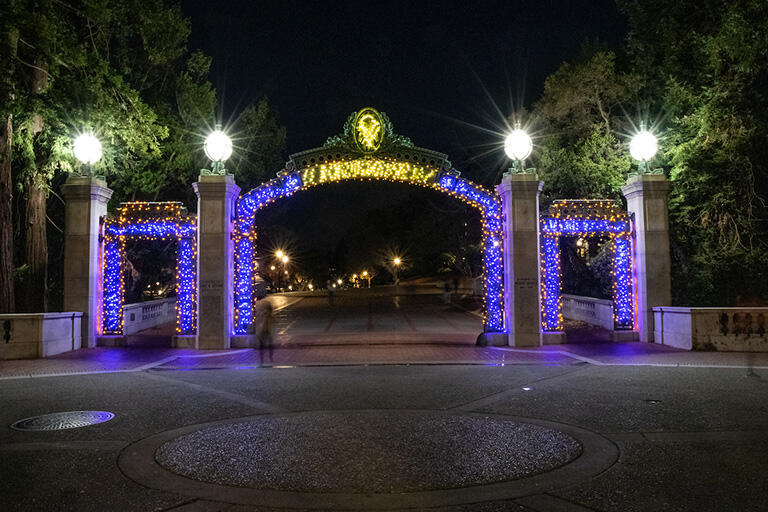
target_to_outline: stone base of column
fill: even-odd
[[[231,348],[259,348],[253,344],[252,336],[244,335],[234,335],[230,337],[231,343]]]
[[[640,340],[638,331],[616,330],[611,333],[611,341],[616,342],[635,342]]]
[[[180,348],[197,349],[197,334],[191,335],[174,335],[172,338],[172,348]]]
[[[121,335],[99,335],[96,340],[96,346],[103,347],[123,347],[127,346],[127,341],[125,336]]]
[[[476,344],[478,346],[507,346],[508,342],[508,334],[504,333],[486,332],[481,334],[477,337]]]
[[[540,339],[541,345],[552,345],[565,344],[567,341],[566,333],[562,331],[549,331],[547,332],[541,332]]]

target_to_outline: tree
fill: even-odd
[[[0,23],[0,44],[4,50],[0,52],[0,69],[4,70],[5,77],[0,83],[0,153],[0,313],[10,313],[15,311],[13,272],[13,254],[14,256],[12,211],[13,199],[12,160],[13,130],[13,109],[15,97],[15,71],[19,36],[18,27],[11,21],[15,19],[17,5],[13,3],[7,7]]]
[[[537,170],[545,182],[544,195],[551,198],[618,198],[631,164],[623,142],[616,135],[623,127],[622,107],[633,98],[635,91],[635,78],[630,74],[616,71],[616,55],[609,51],[587,51],[572,62],[562,64],[558,70],[546,79],[543,95],[535,105],[531,113],[537,131],[544,134],[537,138]]]
[[[47,272],[48,248],[46,234],[46,203],[49,183],[54,173],[71,171],[77,168],[72,159],[71,138],[81,129],[96,128],[101,138],[107,142],[102,163],[97,167],[102,171],[123,171],[140,168],[159,156],[158,141],[167,135],[167,129],[156,122],[156,115],[105,59],[109,49],[103,43],[105,28],[95,21],[105,17],[109,9],[101,6],[82,11],[54,1],[41,1],[29,6],[29,2],[17,2],[16,21],[19,31],[18,61],[21,65],[13,77],[17,93],[14,104],[16,110],[13,145],[15,152],[13,159],[18,169],[18,181],[26,197],[25,220],[26,267],[28,272],[24,288],[23,310],[44,312],[47,308]]]
[[[280,123],[278,113],[270,104],[268,98],[263,97],[257,101],[247,106],[240,115],[234,127],[236,150],[231,166],[237,182],[245,191],[249,190],[270,179],[283,167],[284,161],[283,155],[286,142],[286,128]]]
[[[142,197],[157,198],[164,188],[170,188],[180,165],[188,173],[196,151],[188,125],[210,119],[215,105],[215,93],[206,79],[210,60],[200,54],[189,54],[185,44],[190,29],[178,6],[169,6],[162,0],[90,3],[77,7],[54,0],[29,1],[12,0],[9,21],[2,24],[6,35],[18,30],[19,40],[16,72],[10,75],[8,88],[15,91],[11,108],[14,115],[12,160],[18,185],[26,197],[25,227],[26,259],[25,310],[46,311],[47,279],[46,201],[52,177],[57,173],[82,170],[72,155],[71,140],[78,131],[94,130],[103,142],[105,154],[94,170],[111,176],[117,199]],[[0,195],[4,191],[0,174]],[[0,223],[5,221],[0,211]]]
[[[644,70],[647,78],[643,94],[652,99],[666,114],[662,150],[668,163],[671,182],[670,209],[673,255],[673,293],[675,302],[705,305],[765,300],[768,295],[768,231],[766,199],[768,192],[768,95],[768,6],[763,1],[749,0],[728,3],[719,1],[623,0],[618,3],[628,15],[631,29],[628,44],[635,68]]]

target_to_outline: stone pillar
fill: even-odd
[[[71,176],[62,187],[62,192],[66,201],[65,220],[64,289],[63,311],[83,311],[81,326],[82,348],[95,347],[100,326],[98,324],[100,317],[101,288],[100,275],[100,225],[107,212],[107,204],[113,192],[102,179],[91,177]]]
[[[540,334],[539,285],[539,197],[543,184],[536,174],[526,173],[521,174],[505,173],[497,189],[502,201],[504,216],[503,232],[504,242],[504,295],[506,320],[509,333],[508,342],[510,346],[521,347],[539,346],[541,343]]]
[[[633,257],[636,277],[637,311],[636,315],[639,340],[645,342],[652,342],[654,338],[653,306],[671,306],[671,265],[669,235],[668,202],[669,181],[662,175],[641,174],[630,177],[622,190],[627,202],[628,212],[633,220],[635,231]]]
[[[235,202],[240,190],[231,175],[201,175],[193,186],[198,198],[198,258],[197,269],[198,291],[198,330],[196,347],[200,349],[230,349],[230,338],[233,328],[233,243],[231,239]]]

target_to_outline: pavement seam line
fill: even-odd
[[[610,365],[612,363],[606,363],[590,358],[562,350],[548,350],[543,353],[552,353],[568,357],[598,366]],[[543,352],[541,351],[534,351],[527,349],[519,349],[503,347],[487,347],[496,350],[519,353],[531,353],[538,354]]]
[[[148,378],[175,384],[190,388],[222,397],[235,402],[252,407],[260,411],[264,411],[272,413],[284,412],[284,410],[278,406],[265,402],[255,400],[239,394],[185,381],[180,379],[176,379],[155,373],[150,373],[145,371],[140,374]]]
[[[490,394],[475,400],[470,401],[460,405],[443,409],[447,411],[454,410],[474,411],[477,405],[484,406],[495,402],[501,399],[506,395],[520,393],[522,387],[529,386],[539,383],[543,381],[569,375],[584,369],[582,368],[576,368],[570,371],[567,370],[560,374],[544,377],[535,381],[523,384],[518,387],[511,387],[495,393]]]

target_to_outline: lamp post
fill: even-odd
[[[221,130],[221,126],[217,124],[216,129],[207,136],[204,145],[204,149],[206,156],[212,161],[210,175],[226,175],[226,170],[223,163],[232,155],[232,140]]]
[[[87,170],[86,175],[91,176],[91,166],[100,160],[102,156],[102,147],[100,142],[92,133],[83,133],[76,137],[73,144],[73,148],[75,156],[84,166]]]
[[[361,272],[361,277],[367,280],[368,284],[368,288],[372,287],[371,286],[371,278],[367,270],[365,270]]]
[[[658,143],[657,139],[651,132],[647,130],[644,123],[640,123],[640,130],[632,139],[630,143],[630,153],[633,158],[638,161],[638,174],[645,174],[649,173],[648,167],[648,163],[658,151]]]
[[[525,159],[529,157],[532,151],[532,140],[525,130],[520,128],[520,122],[515,122],[515,128],[506,138],[504,144],[504,150],[508,157],[513,161],[513,165],[508,171],[512,173],[526,173],[524,163]]]

